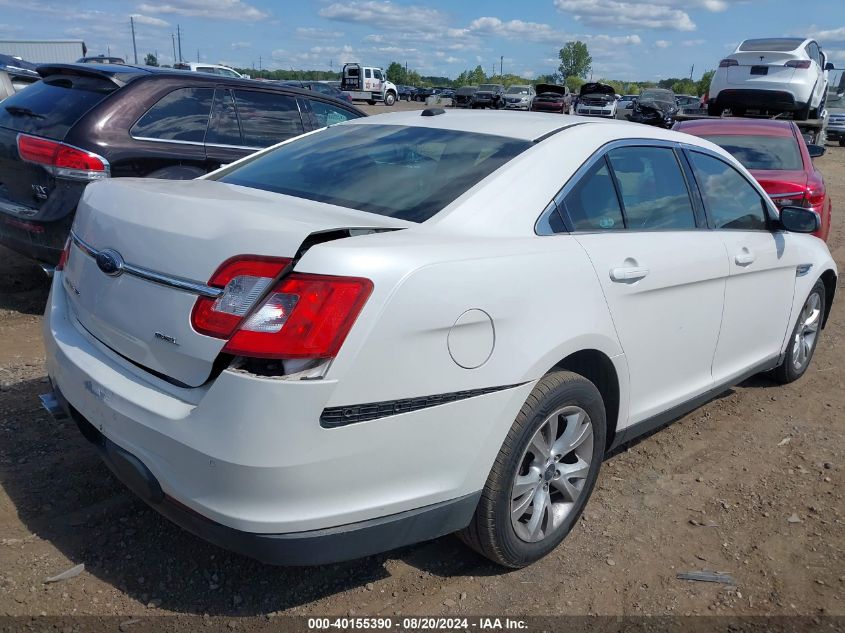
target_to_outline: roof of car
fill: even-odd
[[[718,119],[706,119],[683,121],[678,122],[674,127],[675,130],[695,135],[749,135],[794,137],[793,122],[784,120],[762,119],[732,119],[720,118]]]
[[[567,115],[526,112],[507,112],[499,110],[483,111],[444,110],[442,114],[431,116],[422,116],[421,111],[406,111],[383,114],[348,121],[342,125],[357,125],[361,124],[423,127],[500,136],[527,141],[536,141],[571,126],[578,125],[624,126],[628,131],[635,130],[645,133],[644,126],[616,120],[580,117]]]

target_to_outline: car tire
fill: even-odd
[[[459,538],[470,547],[497,564],[510,568],[521,568],[538,560],[556,548],[576,523],[595,485],[605,449],[606,427],[605,407],[599,392],[593,383],[578,374],[562,371],[547,374],[536,384],[516,418],[495,460],[474,515],[468,527],[458,533]],[[568,467],[569,476],[561,476],[562,466]]]
[[[708,116],[721,116],[724,110],[724,108],[713,102],[708,102],[707,106]]]
[[[375,100],[369,100],[367,101],[368,105],[373,106],[377,103],[376,102]]]
[[[802,307],[788,344],[784,358],[780,365],[773,370],[772,374],[776,381],[782,384],[794,382],[803,376],[810,364],[817,345],[825,312],[826,302],[826,290],[823,282],[819,279],[811,290]]]
[[[840,147],[845,147],[845,139],[839,139],[838,143]]]
[[[804,121],[808,120],[810,113],[810,107],[809,102],[799,109],[793,112],[793,120]]]
[[[186,165],[173,165],[161,168],[149,173],[143,177],[148,178],[180,180],[188,180],[197,178],[204,175],[209,172],[200,168]]]
[[[392,106],[395,104],[396,98],[395,94],[392,92],[387,92],[384,98],[384,104],[387,106]]]

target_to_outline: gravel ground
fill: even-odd
[[[468,550],[452,537],[353,562],[305,570],[269,567],[213,547],[175,527],[133,497],[110,474],[71,423],[55,422],[41,411],[36,396],[47,390],[40,325],[48,285],[38,267],[0,248],[0,616],[79,615],[121,616],[178,614],[177,622],[208,613],[247,631],[259,627],[271,614],[369,614],[782,615],[845,615],[843,472],[845,465],[845,362],[845,298],[839,297],[810,371],[797,383],[781,388],[760,377],[751,380],[607,460],[585,515],[568,539],[552,555],[527,569],[505,573]],[[841,267],[845,269],[845,148],[831,146],[819,162],[835,204],[830,246]],[[737,580],[735,586],[678,580],[676,573],[695,570],[727,571]],[[44,580],[83,562],[86,570],[69,580],[45,585]]]

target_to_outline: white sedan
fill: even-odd
[[[55,276],[43,326],[53,391],[44,398],[51,410],[69,413],[118,477],[162,514],[214,543],[274,564],[313,564],[359,557],[458,531],[469,545],[503,566],[524,567],[553,550],[574,526],[588,499],[607,451],[688,411],[753,374],[766,371],[783,383],[805,374],[829,311],[838,273],[825,244],[811,235],[819,220],[810,209],[776,208],[748,172],[726,152],[701,138],[623,122],[531,113],[463,112],[433,109],[352,120],[272,147],[192,182],[121,178],[92,184],[85,191],[62,262]]]

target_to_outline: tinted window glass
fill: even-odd
[[[732,167],[716,158],[696,152],[689,152],[696,178],[709,214],[716,229],[759,230],[766,230],[767,226],[763,200],[751,184]]]
[[[213,88],[182,88],[171,92],[162,98],[135,123],[131,130],[132,136],[169,140],[203,142],[205,135],[214,94]]]
[[[625,147],[609,151],[608,156],[618,183],[628,229],[686,229],[695,227],[695,219],[686,184],[674,151],[669,148],[647,147]]]
[[[495,136],[428,128],[381,125],[340,125],[299,139],[236,167],[221,176],[221,181],[418,222],[429,219],[474,185],[530,146],[530,142]]]
[[[316,100],[312,100],[311,103],[312,112],[317,122],[317,127],[327,127],[354,118],[359,118],[359,115],[347,110]]]
[[[787,52],[797,49],[804,41],[799,38],[766,38],[762,39],[755,39],[747,40],[741,44],[739,51],[762,52]]]
[[[375,79],[382,80],[382,74],[380,70],[376,69],[373,71],[373,75]]]
[[[330,96],[337,97],[339,92],[330,86],[319,82],[315,82],[306,86],[310,89],[316,92]]]
[[[372,71],[368,68],[366,69],[365,70],[365,78],[370,78],[372,77],[371,72]]]
[[[797,139],[792,137],[722,135],[714,135],[704,137],[728,151],[748,169],[767,170],[803,170],[804,166]]]
[[[240,128],[238,122],[234,100],[230,91],[223,89],[218,89],[215,98],[210,125],[205,138],[206,142],[210,144],[243,145]]]
[[[239,90],[234,91],[243,134],[244,145],[251,147],[266,147],[301,134],[304,130],[296,99],[288,95],[275,93]]]
[[[88,111],[116,89],[112,82],[104,79],[74,76],[56,76],[34,83],[25,90],[6,99],[0,105],[0,126],[23,132],[29,132],[52,139],[62,139],[72,125]]]
[[[574,230],[579,231],[610,230],[624,229],[623,215],[618,200],[609,170],[605,161],[601,160],[591,167],[587,174],[583,176],[565,198],[565,207]]]
[[[197,67],[196,68],[196,72],[201,72],[205,73],[216,74],[216,69],[213,67],[205,67],[199,66]]]

